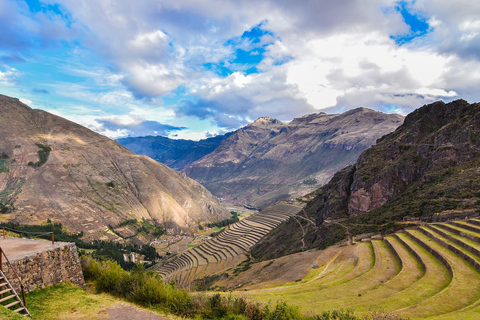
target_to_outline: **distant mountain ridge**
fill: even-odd
[[[164,164],[177,171],[181,170],[190,164],[215,150],[220,144],[233,133],[232,132],[197,141],[179,139],[171,139],[166,137],[158,136],[131,137],[116,139],[119,143],[135,153],[148,156],[155,160]]]
[[[312,248],[323,248],[345,238],[347,228],[352,235],[368,232],[390,232],[399,228],[395,223],[404,219],[420,219],[428,222],[475,214],[480,208],[480,103],[470,104],[462,99],[448,103],[438,102],[424,106],[407,115],[403,124],[396,130],[380,139],[377,144],[369,148],[362,153],[355,165],[348,166],[340,171],[324,186],[316,191],[314,197],[298,215],[302,217],[303,231],[298,225],[298,221],[291,219],[272,232],[253,249],[254,256],[269,259],[299,251]],[[315,221],[314,225],[305,221]]]
[[[327,182],[334,173],[348,164],[354,163],[363,150],[374,144],[378,138],[396,129],[403,122],[403,116],[392,114],[386,114],[365,108],[358,108],[341,114],[312,114],[297,118],[287,123],[268,117],[261,117],[254,122],[236,131],[226,139],[212,152],[192,163],[182,170],[190,177],[205,185],[213,194],[228,202],[263,208],[280,200],[297,197],[310,192]]]
[[[230,217],[229,213],[208,190],[193,180],[145,156],[136,155],[116,142],[79,125],[41,110],[32,109],[16,99],[0,95],[0,202],[7,213],[4,218],[26,224],[42,224],[49,219],[53,222],[60,222],[71,232],[83,231],[88,238],[118,238],[108,229],[128,220],[145,221],[177,231],[198,228],[198,223],[218,221]],[[138,229],[126,227],[116,233],[122,233],[127,237],[134,236]]]

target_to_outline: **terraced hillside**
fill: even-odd
[[[313,311],[318,312],[335,308],[354,308],[357,313],[361,314],[380,309],[413,319],[419,318],[438,319],[480,319],[480,219],[469,220],[429,224],[412,229],[407,229],[389,236],[367,239],[352,246],[339,247],[337,253],[330,260],[326,260],[302,280],[278,287],[247,291],[243,288],[235,294],[254,298],[263,301],[274,301],[279,299],[302,307],[303,312]]]
[[[198,246],[193,248],[174,258],[168,263],[155,269],[160,273],[165,280],[176,280],[178,284],[186,285],[195,278],[192,272],[186,272],[199,267],[214,264],[227,264],[246,252],[271,230],[301,210],[301,206],[295,205],[284,202],[280,202],[267,208],[259,213],[253,215],[227,227],[224,231],[214,238],[205,242]]]

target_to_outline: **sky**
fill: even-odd
[[[42,109],[76,122],[111,138],[152,135],[197,140],[234,130],[262,116],[269,116],[286,122],[306,114],[322,112],[339,113],[360,106],[388,113],[406,114],[423,105],[438,100],[450,101],[461,98],[473,103],[480,100],[480,0],[427,0],[405,1],[381,0],[177,0],[0,0],[0,94],[16,97],[33,108]]]

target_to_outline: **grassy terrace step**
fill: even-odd
[[[258,237],[262,237],[268,232],[262,231],[258,231],[254,229],[250,229],[241,227],[233,227],[223,232],[216,237],[220,236],[247,235],[256,239],[258,239]]]
[[[382,240],[374,240],[372,244],[366,243],[357,244],[366,246],[367,251],[363,252],[364,256],[359,258],[359,262],[363,260],[367,260],[362,269],[353,270],[337,279],[333,278],[326,281],[322,278],[311,281],[308,285],[294,286],[277,292],[273,291],[262,293],[266,296],[262,300],[269,298],[273,300],[286,298],[293,304],[300,305],[306,312],[314,310],[311,308],[327,310],[334,308],[345,307],[345,301],[354,301],[360,295],[368,291],[379,287],[384,282],[388,281],[397,275],[399,271],[398,264],[394,255]],[[372,246],[374,254],[371,252]]]
[[[336,308],[341,308],[346,305],[352,305],[359,301],[366,294],[380,289],[384,284],[392,281],[399,273],[401,269],[398,261],[395,255],[387,244],[382,240],[374,240],[372,242],[375,253],[375,264],[373,268],[360,276],[348,282],[321,290],[317,293],[322,295],[321,307],[326,310]],[[378,298],[383,294],[379,293]]]
[[[261,232],[265,233],[270,231],[272,229],[271,228],[265,225],[258,222],[252,221],[248,221],[246,222],[243,220],[239,222],[229,226],[227,230],[225,231],[234,230],[239,230],[254,231]]]
[[[470,239],[457,234],[446,230],[441,228],[437,225],[432,224],[434,225],[428,225],[428,228],[443,236],[444,237],[474,254],[476,257],[480,257],[480,244]]]
[[[245,227],[256,230],[261,231],[268,232],[272,229],[270,228],[257,222],[248,220],[246,219],[244,219],[239,222],[236,225]]]
[[[252,233],[247,233],[237,232],[231,231],[233,232],[226,233],[218,236],[217,238],[222,239],[224,239],[232,241],[238,241],[251,243],[248,245],[252,245],[258,242],[263,236],[258,234]]]
[[[166,277],[173,276],[182,281],[182,283],[186,281],[185,276],[177,275],[180,272],[199,266],[207,265],[211,263],[218,263],[236,256],[245,251],[255,244],[271,230],[290,217],[298,212],[301,208],[292,205],[284,204],[277,204],[268,208],[261,212],[241,220],[234,224],[229,226],[214,239],[207,241],[175,258],[166,265],[155,269],[163,276]]]
[[[452,241],[447,237],[446,237],[439,232],[437,232],[433,229],[432,229],[426,227],[422,227],[418,230],[433,240],[462,258],[475,268],[478,271],[480,271],[480,264],[477,262],[480,261],[479,257],[470,251],[470,247],[465,248],[454,241]]]
[[[374,308],[380,304],[388,306],[388,308],[398,308],[410,306],[416,303],[416,299],[411,298],[418,290],[417,282],[425,276],[425,270],[421,261],[406,248],[403,243],[393,236],[386,237],[384,241],[398,261],[397,267],[399,271],[390,281],[383,282],[378,288],[368,291],[359,296],[353,296],[348,300],[344,300],[345,305],[352,307],[359,311],[367,311]]]
[[[208,247],[209,247],[209,249],[213,250],[223,257],[220,260],[227,259],[230,257],[232,257],[232,255],[225,247],[225,246],[220,245],[217,243],[213,241],[210,241],[204,244],[204,245]]]
[[[333,286],[348,282],[371,270],[375,264],[375,255],[373,246],[371,242],[366,242],[362,243],[358,243],[355,248],[350,246],[349,250],[354,251],[356,256],[351,260],[345,258],[324,273],[325,274],[314,281],[319,282],[321,287]],[[349,252],[346,250],[345,254]]]
[[[233,225],[231,226],[235,226],[237,228],[246,228],[246,229],[254,231],[267,233],[268,232],[272,229],[258,222],[241,220],[239,223]]]
[[[219,248],[219,250],[222,250],[231,257],[232,257],[238,254],[238,252],[232,248],[230,244],[224,242],[220,242],[216,239],[212,239],[210,242],[211,245],[217,248]]]
[[[274,223],[281,223],[281,222],[286,219],[281,219],[281,217],[277,216],[272,216],[259,214],[256,214],[246,218],[250,221],[259,221],[269,223],[267,222]]]
[[[480,226],[480,220],[478,219],[471,219],[467,220],[467,223],[474,224],[472,225]]]
[[[272,229],[273,228],[275,228],[280,223],[269,222],[271,221],[266,221],[261,219],[255,218],[251,218],[250,221],[252,221],[260,223],[265,225],[266,226],[267,226]]]
[[[207,258],[208,263],[212,263],[220,261],[216,255],[214,255],[214,251],[212,251],[205,246],[204,244],[200,245],[195,248],[199,250],[197,251],[201,251],[203,255]]]
[[[473,232],[477,234],[480,234],[480,226],[477,226],[473,224],[469,224],[465,221],[452,221],[448,223],[450,224],[461,228],[463,228]]]
[[[441,223],[440,224],[436,224],[436,226],[457,234],[468,238],[476,242],[480,243],[480,236],[476,233],[461,227],[449,224]]]
[[[219,238],[215,239],[216,242],[221,244],[227,247],[237,255],[246,250],[245,249],[245,248],[241,246],[238,243],[229,241],[230,240],[218,239]]]
[[[424,234],[419,230],[408,230],[407,234],[413,239],[433,253],[441,261],[447,263],[450,267],[453,277],[449,285],[443,290],[437,294],[407,309],[402,310],[401,315],[405,316],[426,317],[439,315],[457,310],[475,303],[480,297],[480,275],[473,267],[460,257],[438,243]]]
[[[238,243],[245,243],[249,245],[247,246],[250,246],[258,242],[261,237],[261,236],[243,233],[237,232],[239,233],[233,232],[229,232],[231,233],[220,235],[216,238],[218,239],[232,241]]]

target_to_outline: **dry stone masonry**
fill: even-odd
[[[68,281],[78,286],[85,287],[85,283],[75,244],[73,243],[57,242],[53,245],[47,242],[40,248],[34,247],[33,250],[20,253],[17,249],[14,254],[9,254],[9,251],[5,250],[6,254],[22,281],[27,292],[31,291],[38,287],[40,288]],[[4,261],[3,266],[4,272],[16,290],[19,289],[19,285],[13,272]],[[18,241],[24,240],[23,248],[32,244],[28,243],[36,240],[18,239]],[[15,248],[22,246],[22,243],[18,243]],[[6,240],[1,240],[0,245],[4,244]]]

